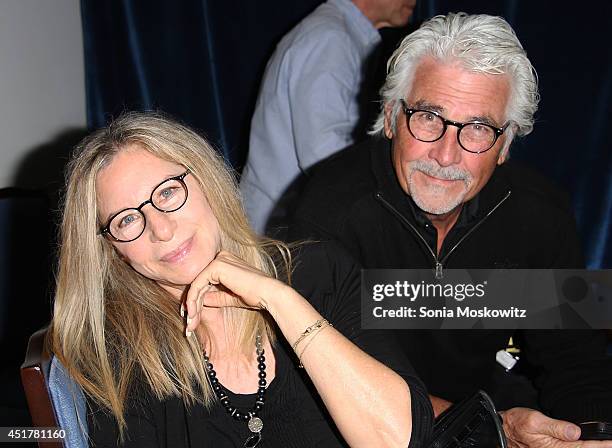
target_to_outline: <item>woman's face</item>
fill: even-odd
[[[192,175],[188,175],[183,179],[188,189],[188,197],[186,203],[179,209],[173,212],[165,213],[157,210],[149,203],[141,209],[146,218],[146,228],[140,237],[130,242],[112,242],[120,256],[138,272],[155,281],[177,297],[213,259],[220,249],[220,232],[218,222],[198,184]],[[187,170],[183,166],[163,160],[134,145],[124,149],[114,156],[110,164],[100,171],[96,180],[97,197],[101,223],[106,226],[110,217],[119,211],[128,208],[135,208],[149,199],[154,188],[166,179],[183,174]]]

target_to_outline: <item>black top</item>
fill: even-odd
[[[411,392],[413,426],[410,447],[422,447],[431,430],[432,410],[423,385],[416,377],[412,368],[393,340],[379,332],[361,330],[360,325],[359,270],[336,249],[318,244],[309,244],[302,247],[296,255],[296,265],[293,277],[293,285],[338,330],[368,353],[394,370],[406,380]],[[140,387],[140,393],[132,393],[127,408],[128,439],[124,447],[205,447],[224,448],[242,446],[250,433],[246,425],[231,418],[220,403],[215,403],[209,410],[200,405],[186,410],[180,398],[172,397],[161,402],[151,395],[147,387]],[[279,340],[274,349],[276,360],[276,374],[266,393],[266,403],[260,415],[264,423],[262,447],[340,447],[347,446],[342,440],[305,371],[297,368],[298,362],[291,349],[279,332]],[[104,447],[117,446],[118,431],[114,418],[96,409],[89,417],[89,427],[93,446]],[[230,402],[240,409],[251,410],[256,396],[230,394]],[[316,349],[316,344],[308,349]]]
[[[603,331],[581,330],[572,331],[454,330],[404,330],[396,332],[411,363],[432,394],[454,402],[470,396],[478,389],[486,390],[500,410],[518,405],[538,408],[555,417],[579,422],[592,419],[612,421],[612,359],[606,356],[606,337]],[[293,239],[313,238],[339,242],[365,269],[429,269],[435,267],[436,229],[399,185],[392,163],[390,142],[383,139],[375,138],[344,150],[315,167],[304,190],[289,232]],[[456,223],[445,238],[439,258],[445,268],[482,268],[523,269],[582,268],[583,264],[580,246],[568,198],[548,181],[531,170],[510,161],[496,168],[491,178],[478,195],[464,205]],[[521,349],[521,362],[510,374],[495,362],[496,351],[506,349],[510,336]],[[518,368],[523,368],[524,378],[515,374]]]

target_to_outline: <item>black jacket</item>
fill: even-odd
[[[436,255],[436,230],[399,186],[391,161],[391,146],[387,140],[371,139],[361,144],[350,147],[316,167],[304,190],[289,230],[289,239],[313,238],[338,240],[365,268],[500,268],[581,268],[583,261],[568,199],[535,173],[510,163],[497,167],[490,180],[476,197],[464,205],[458,220],[445,239],[440,254]],[[403,341],[403,348],[431,394],[453,401],[460,400],[480,388],[487,390],[502,409],[519,405],[540,408],[554,417],[580,421],[596,418],[612,421],[612,371],[610,359],[605,358],[605,333],[592,331],[508,331],[504,330],[410,331],[397,331]],[[511,335],[520,346],[523,368],[532,384],[514,373],[508,374],[495,362],[495,352],[506,348]]]

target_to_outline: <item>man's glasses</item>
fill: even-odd
[[[444,135],[449,125],[454,126],[458,128],[457,139],[460,146],[466,151],[473,153],[482,153],[487,151],[494,146],[497,140],[504,132],[510,123],[509,121],[500,129],[489,124],[477,121],[462,123],[446,119],[436,112],[428,110],[409,108],[403,100],[401,100],[402,106],[406,119],[406,123],[409,131],[415,139],[425,142],[433,142],[441,139]]]
[[[149,199],[135,208],[127,208],[118,212],[111,217],[106,225],[99,230],[99,234],[107,235],[115,241],[120,242],[128,242],[133,241],[140,237],[144,231],[146,226],[146,218],[141,209],[149,203],[157,210],[164,213],[174,212],[181,208],[187,201],[188,193],[188,189],[183,179],[191,172],[188,170],[182,174],[165,180],[154,188]]]

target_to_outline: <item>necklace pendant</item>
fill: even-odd
[[[263,428],[263,420],[255,414],[261,410],[265,402],[265,395],[267,382],[265,378],[265,369],[266,369],[264,352],[261,334],[256,336],[256,350],[259,372],[259,376],[257,398],[254,408],[248,412],[242,413],[235,407],[231,405],[224,389],[217,379],[214,369],[205,351],[203,355],[204,361],[207,371],[208,380],[210,385],[215,392],[219,400],[229,415],[234,419],[241,422],[247,420],[247,425],[252,434],[248,436],[243,445],[244,448],[254,448],[258,446],[263,439],[261,432]]]
[[[260,433],[263,428],[263,421],[259,417],[251,415],[247,425],[249,430],[254,433]]]
[[[257,432],[252,435],[248,437],[243,446],[245,448],[254,448],[258,446],[262,439],[261,432]]]

